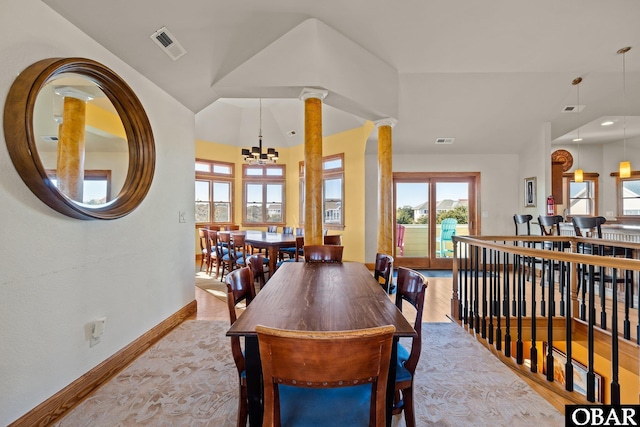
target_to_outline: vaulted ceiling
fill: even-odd
[[[616,137],[596,126],[592,132],[586,124],[607,117],[627,117],[627,138],[639,135],[636,124],[640,111],[640,2],[633,0],[515,0],[405,0],[397,2],[386,0],[272,0],[268,1],[194,0],[183,2],[164,0],[112,0],[92,3],[85,0],[42,0],[53,9],[196,113],[197,138],[240,146],[254,145],[260,124],[258,98],[262,99],[262,130],[268,146],[289,146],[301,143],[304,132],[302,104],[298,98],[302,88],[309,86],[328,90],[323,116],[323,129],[325,136],[387,116],[398,120],[393,132],[394,152],[446,154],[471,153],[518,153],[538,134],[542,123],[551,122],[552,139],[560,140],[580,126],[584,144],[621,138],[619,121]],[[154,42],[150,35],[163,27],[187,52],[175,61]],[[580,86],[580,103],[586,107],[579,114],[562,112],[565,106],[576,104],[576,88],[570,82],[579,75],[584,79]],[[623,94],[622,58],[616,51],[625,46],[633,47],[625,56],[626,80]],[[454,145],[435,145],[439,137],[455,138]]]

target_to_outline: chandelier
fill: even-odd
[[[258,136],[259,142],[258,146],[254,146],[250,149],[242,149],[242,153],[245,163],[256,165],[275,164],[278,159],[278,152],[273,148],[268,148],[266,153],[263,153],[262,140],[262,104],[260,98],[259,117],[259,134]]]

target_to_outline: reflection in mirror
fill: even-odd
[[[114,72],[98,62],[83,58],[47,58],[30,65],[17,76],[8,93],[5,104],[3,124],[7,148],[17,172],[28,187],[40,200],[56,211],[73,218],[111,220],[128,215],[142,203],[152,183],[155,167],[155,147],[152,129],[141,102],[131,88]]]
[[[52,184],[68,197],[77,202],[94,207],[107,204],[116,197],[122,188],[128,172],[128,146],[125,130],[117,112],[108,98],[94,82],[75,74],[67,73],[49,81],[40,91],[36,99],[33,122],[36,146],[41,161]]]

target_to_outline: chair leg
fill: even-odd
[[[405,420],[406,427],[415,427],[415,418],[413,402],[413,383],[410,387],[402,390],[403,400],[403,405]]]
[[[246,385],[241,382],[240,385],[240,391],[238,409],[237,427],[246,427],[248,415],[248,403],[247,390]]]

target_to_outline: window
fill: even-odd
[[[214,223],[227,224],[232,222],[233,216],[232,206],[233,194],[234,164],[230,163],[196,159],[195,168],[196,173],[195,188],[195,217],[196,223]]]
[[[257,226],[266,225],[285,225],[285,167],[281,165],[243,165],[243,198],[244,202],[243,217],[243,225]]]
[[[323,193],[322,197],[323,201],[323,226],[327,229],[344,229],[344,154],[331,155],[323,158]],[[304,223],[304,201],[305,195],[304,186],[304,162],[300,162],[300,167],[299,171],[300,177],[300,214],[301,222]]]
[[[637,219],[640,215],[640,171],[632,171],[630,178],[620,178],[618,173],[612,173],[611,176],[615,176],[616,178],[618,213],[618,219],[625,218],[630,218]]]
[[[566,207],[567,216],[578,215],[597,215],[598,195],[598,180],[599,174],[595,173],[584,173],[583,182],[579,183],[574,181],[574,174],[563,174],[564,184],[565,189]]]
[[[111,191],[111,170],[85,170],[84,174],[83,189],[83,199],[81,202],[88,205],[100,205],[108,203],[112,200]],[[53,185],[57,187],[58,184],[55,170],[47,170],[47,174]]]

